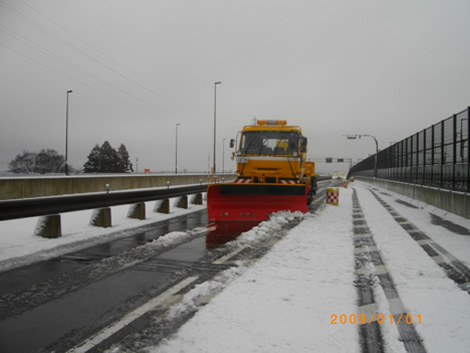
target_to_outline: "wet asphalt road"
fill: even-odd
[[[238,223],[219,225],[216,231],[207,229],[207,212],[204,210],[156,223],[145,231],[108,243],[92,247],[57,258],[0,274],[0,352],[66,352],[136,308],[142,305],[183,279],[196,272],[202,282],[222,269],[212,265],[214,251],[221,255],[219,245],[231,240],[254,225]],[[192,230],[192,234],[180,243],[164,249],[151,247],[151,242],[161,236],[170,232]],[[313,212],[325,200],[319,197],[309,210]],[[255,258],[268,250],[259,248]],[[324,191],[320,189],[318,195],[323,195]],[[103,347],[95,351],[103,351]]]
[[[132,266],[133,258],[125,255],[163,235],[173,231],[183,231],[208,225],[206,211],[199,211],[186,216],[160,222],[147,231],[106,244],[96,246],[58,258],[14,270],[0,274],[0,352],[33,352],[48,351],[55,346],[57,341],[63,342],[79,340],[118,317],[124,312],[144,301],[179,278],[176,269],[167,268],[156,271],[143,270],[137,266]],[[205,233],[195,239],[156,256],[149,255],[160,260],[193,262],[206,255]],[[114,264],[98,269],[96,265],[104,260],[121,256],[119,267]],[[103,272],[96,276],[97,271]]]

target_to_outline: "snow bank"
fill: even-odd
[[[260,224],[254,227],[250,230],[244,233],[232,242],[234,246],[240,246],[257,242],[257,243],[266,241],[276,239],[282,236],[282,233],[276,233],[276,229],[277,230],[281,229],[283,225],[287,223],[296,219],[302,219],[307,216],[300,211],[292,212],[285,211],[281,211],[274,214],[266,221],[261,222]]]

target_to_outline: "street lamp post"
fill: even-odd
[[[180,123],[177,123],[176,126],[176,137],[175,154],[175,174],[177,174],[177,167],[178,151],[178,126],[180,126]]]
[[[344,135],[348,138],[346,139],[355,139],[359,138],[359,140],[362,136],[366,137],[370,137],[374,139],[376,146],[376,152],[374,158],[374,177],[377,177],[377,155],[379,151],[378,142],[376,138],[374,136],[366,134],[358,135]]]
[[[68,90],[67,92],[66,99],[66,135],[65,154],[65,174],[68,175],[68,121],[69,103],[69,94],[72,93],[72,90]]]
[[[224,174],[224,150],[225,142],[226,138],[223,138],[222,155],[223,159],[222,157],[222,173]]]
[[[214,137],[213,156],[213,174],[217,173],[216,172],[216,99],[217,85],[222,83],[219,81],[214,83]]]

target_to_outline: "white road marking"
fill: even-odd
[[[355,234],[354,233],[353,238],[357,239],[358,238],[369,238],[373,236],[369,233],[358,233],[360,234]]]
[[[363,246],[355,248],[355,254],[359,254],[373,252],[377,251],[377,247],[376,246],[368,245],[363,245]]]
[[[373,319],[372,321],[377,321],[377,319],[378,307],[376,303],[370,303],[372,304],[365,305],[358,307],[358,319],[361,314],[365,315],[365,319],[363,321],[368,324],[370,320]]]
[[[400,298],[398,297],[394,298],[389,298],[388,301],[390,309],[393,315],[396,315],[405,313],[406,311],[402,302]]]
[[[221,264],[233,257],[239,253],[243,250],[249,246],[247,245],[243,245],[243,246],[222,257],[213,262],[213,264]]]
[[[376,275],[380,275],[387,274],[388,272],[388,271],[385,265],[378,265],[376,266],[375,267],[375,273]]]
[[[198,279],[197,275],[185,279],[161,294],[126,315],[119,321],[112,324],[72,349],[66,353],[84,353],[91,349],[120,330],[146,313],[152,310],[167,300],[168,300],[175,294]]]
[[[441,255],[438,255],[430,257],[438,264],[441,264],[446,262],[442,256]]]

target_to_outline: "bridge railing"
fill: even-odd
[[[469,167],[470,145],[469,141],[470,131],[470,106],[468,108],[401,141],[379,152],[377,156],[373,155],[353,166],[348,173],[348,177],[359,176],[373,177],[375,172],[377,178],[428,186],[455,191],[470,192],[470,178]]]

